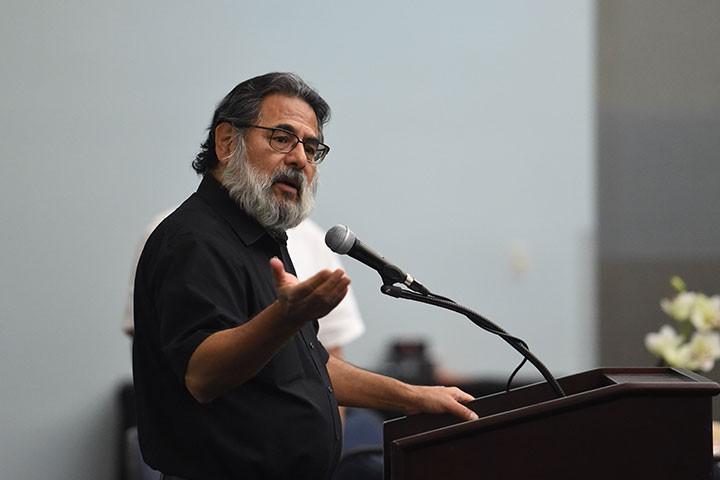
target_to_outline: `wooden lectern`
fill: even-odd
[[[449,479],[516,480],[645,480],[707,480],[711,478],[712,459],[711,397],[720,392],[720,385],[693,373],[671,368],[602,368],[562,378],[558,381],[568,396],[559,399],[547,383],[540,383],[476,399],[468,405],[481,417],[477,421],[463,422],[446,415],[415,415],[385,422],[384,430],[385,480]]]

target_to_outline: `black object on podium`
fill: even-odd
[[[711,397],[720,393],[720,385],[693,373],[673,368],[601,368],[562,378],[558,381],[568,396],[559,398],[547,383],[540,383],[476,399],[468,404],[480,417],[477,421],[464,422],[447,415],[418,415],[387,421],[384,427],[385,480],[456,479],[508,480],[621,480],[626,479],[681,480],[708,480],[713,468]]]

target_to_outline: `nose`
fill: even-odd
[[[292,150],[286,154],[285,160],[285,164],[295,167],[299,170],[303,170],[308,163],[306,154],[302,143],[298,142]]]

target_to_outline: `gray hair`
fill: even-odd
[[[238,129],[242,129],[242,125],[252,124],[258,120],[260,113],[260,106],[263,98],[271,94],[281,94],[302,99],[312,108],[317,118],[320,141],[323,140],[322,128],[330,119],[330,108],[323,98],[297,75],[293,73],[279,72],[274,72],[249,79],[237,85],[220,103],[215,110],[207,138],[201,146],[201,150],[197,155],[192,164],[195,171],[199,174],[204,174],[214,169],[219,162],[215,152],[215,144],[214,131],[218,124],[228,122]]]

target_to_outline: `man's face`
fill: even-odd
[[[260,107],[260,116],[256,123],[264,127],[279,128],[292,132],[302,140],[313,139],[318,139],[317,118],[312,108],[302,99],[278,94],[266,96],[262,101]],[[303,173],[307,180],[307,185],[311,184],[316,172],[316,166],[308,162],[302,144],[298,143],[289,153],[282,153],[275,150],[269,145],[270,131],[256,128],[250,128],[246,130],[245,141],[248,163],[259,173],[270,175],[283,168],[295,169]],[[272,189],[278,201],[292,202],[297,203],[299,199],[298,186],[291,181],[285,181],[281,178],[272,184]]]
[[[303,147],[300,143],[287,153],[279,152],[270,146],[269,139],[272,131],[256,128],[246,128],[242,143],[237,145],[238,137],[228,135],[229,124],[221,124],[216,131],[216,136],[227,139],[234,138],[227,146],[232,152],[222,159],[223,167],[215,173],[216,177],[225,187],[238,205],[257,220],[260,224],[271,230],[285,230],[297,225],[308,216],[314,205],[314,198],[317,186],[316,166],[308,162]],[[265,127],[283,129],[294,133],[303,140],[317,139],[315,114],[311,107],[300,99],[277,95],[270,95],[261,102],[261,114],[256,124]]]

